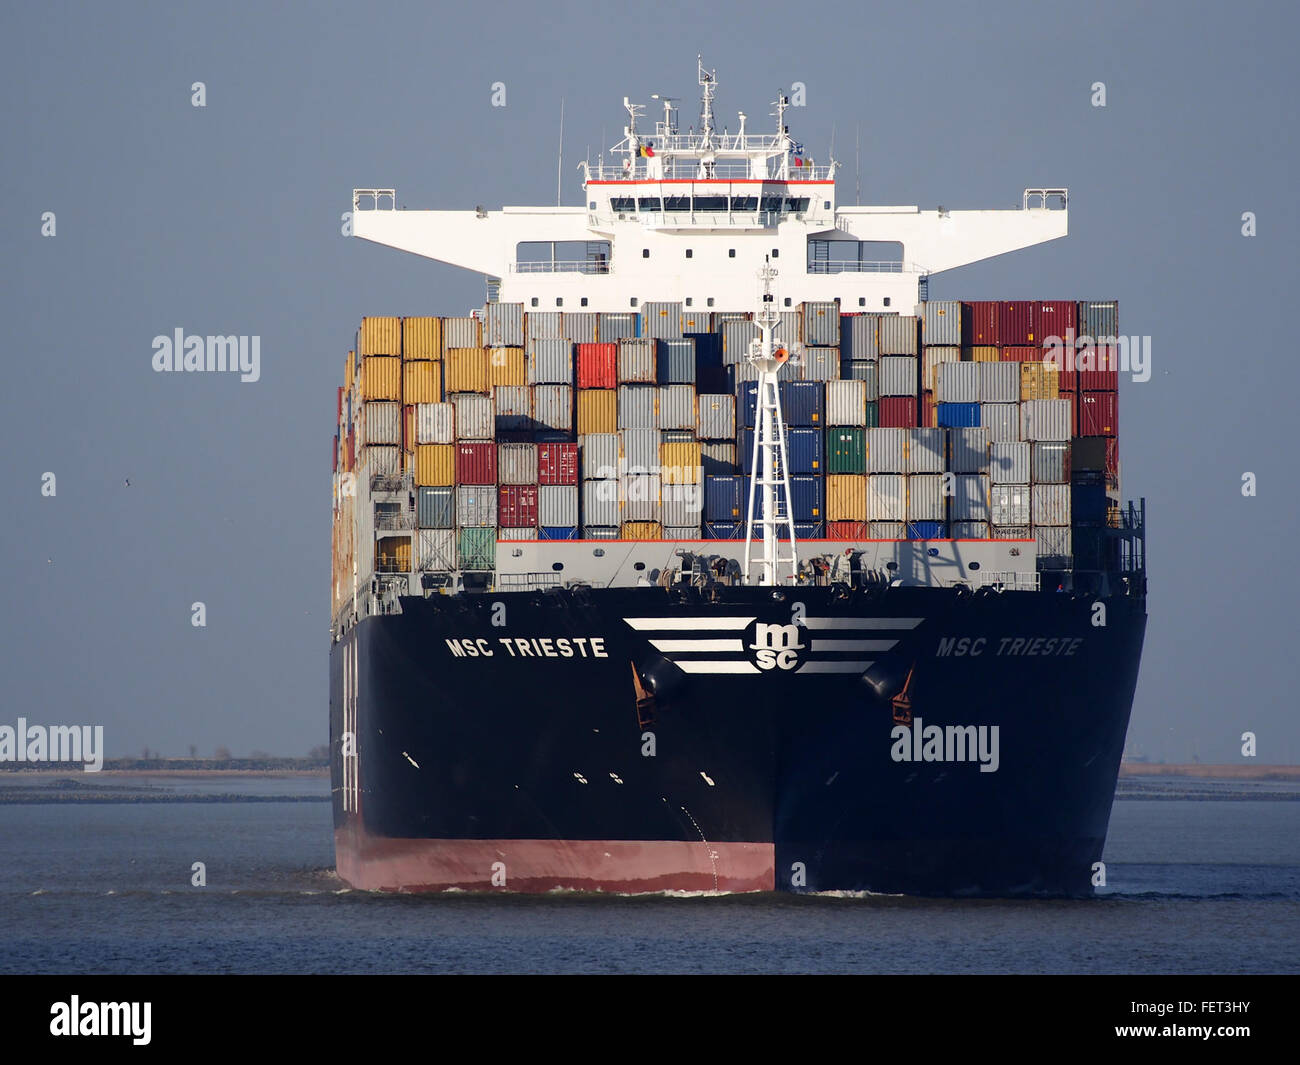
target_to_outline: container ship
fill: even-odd
[[[582,205],[399,211],[393,189],[354,189],[354,235],[485,275],[486,303],[465,316],[363,317],[338,395],[334,463],[330,701],[336,866],[347,885],[380,891],[834,891],[989,896],[1086,896],[1094,892],[1139,668],[1146,619],[1145,504],[1121,503],[1117,422],[1120,340],[1115,301],[930,299],[930,275],[1067,235],[1068,189],[1026,188],[1018,210],[838,205],[833,160],[818,164],[790,134],[780,93],[771,132],[716,130],[716,76],[699,63],[700,118],[683,133],[671,98],[649,129],[642,106],[628,102],[622,140],[582,169]]]

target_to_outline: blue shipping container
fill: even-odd
[[[1108,500],[1104,483],[1073,483],[1071,491],[1071,517],[1074,524],[1104,524],[1106,520]]]
[[[940,402],[936,406],[937,427],[952,428],[980,427],[980,406],[979,402],[965,403]]]
[[[782,381],[780,385],[780,395],[783,419],[787,427],[822,428],[825,422],[824,407],[825,386],[823,382],[815,381]]]
[[[743,539],[746,524],[742,522],[706,522],[704,529],[704,535],[705,539],[726,540]]]
[[[820,476],[793,475],[789,478],[792,498],[790,510],[796,523],[805,522],[819,523],[824,520],[824,479]]]
[[[575,540],[579,539],[579,531],[577,527],[540,527],[539,532],[539,540]]]
[[[698,368],[720,369],[723,365],[723,338],[721,333],[685,333],[684,337],[695,342],[695,363]]]
[[[907,539],[912,540],[944,539],[948,538],[947,523],[938,521],[915,521],[907,523]]]
[[[705,521],[710,522],[730,522],[742,517],[744,513],[742,509],[743,501],[747,496],[742,496],[742,486],[747,485],[747,479],[736,475],[724,476],[705,476]]]
[[[790,474],[821,474],[825,473],[824,433],[819,429],[787,428],[786,437],[787,456]],[[755,429],[743,429],[738,438],[738,459],[746,470],[750,468],[752,459]]]
[[[795,522],[795,537],[798,541],[825,539],[825,528],[823,522]]]

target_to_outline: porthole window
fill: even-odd
[[[642,248],[642,254],[643,258],[649,258],[650,252],[648,248]]]
[[[783,303],[784,307],[788,307],[792,306],[792,299],[789,297],[785,297]]]
[[[538,297],[532,297],[530,301],[530,306],[534,307],[538,307]]]
[[[773,248],[771,251],[771,258],[778,258],[780,253],[778,248]]]
[[[736,258],[736,252],[734,248],[733,248],[728,251],[729,258]]]
[[[634,564],[633,569],[637,571],[642,571],[646,568],[646,564],[643,562],[638,562]]]
[[[894,571],[898,569],[898,563],[895,561],[891,561],[886,564],[886,569],[890,571]]]
[[[580,305],[584,307],[588,305],[588,297],[581,297],[580,301]]]
[[[980,563],[976,561],[973,561],[968,564],[968,568],[973,571],[978,571],[980,568]]]
[[[692,306],[693,302],[692,298],[688,297],[685,300],[685,306],[690,307]]]
[[[707,307],[713,307],[715,302],[713,297],[709,297],[706,301]]]
[[[883,302],[883,307],[889,307],[891,304],[891,297],[884,297]]]
[[[638,306],[638,300],[635,296],[630,299],[630,306],[634,308]]]
[[[556,297],[556,306],[559,307],[563,306],[563,297]]]
[[[685,258],[689,259],[693,257],[693,250],[689,248],[685,250]]]
[[[593,551],[593,557],[605,557],[605,550],[602,548],[594,548]]]
[[[594,201],[589,201],[589,210],[594,211],[597,209],[597,203]]]
[[[564,564],[560,562],[554,562],[551,567],[552,570],[557,572],[563,570]]]
[[[865,297],[859,297],[858,304],[860,307],[864,307],[866,305],[866,301]]]

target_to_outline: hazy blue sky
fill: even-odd
[[[554,202],[559,99],[566,98],[564,203],[582,202],[574,163],[621,131],[621,97],[683,96],[683,124],[694,107],[696,51],[718,70],[721,121],[744,109],[762,126],[777,88],[804,81],[808,107],[790,112],[791,131],[820,159],[835,128],[841,202],[853,202],[855,132],[860,126],[864,202],[969,208],[1017,206],[1024,186],[1069,185],[1072,233],[1067,239],[932,278],[933,298],[1118,298],[1122,333],[1152,336],[1152,380],[1121,386],[1123,488],[1149,500],[1151,619],[1129,744],[1163,760],[1239,760],[1240,733],[1257,731],[1261,763],[1300,759],[1296,654],[1298,429],[1296,11],[1290,4],[909,4],[657,4],[626,15],[592,3],[487,5],[9,4],[0,16],[4,363],[3,406],[3,721],[104,724],[108,754],[214,748],[298,753],[327,740],[330,461],[335,389],[360,316],[368,314],[462,314],[484,299],[482,278],[340,235],[353,186],[396,186],[399,204],[439,209]],[[261,378],[153,372],[151,340],[176,330],[261,336]],[[492,82],[505,81],[508,107],[489,106]],[[1242,472],[1258,475],[1258,497],[1242,498]],[[1257,212],[1258,236],[1242,237],[1242,212]],[[57,497],[41,497],[42,472],[57,473]],[[192,602],[206,603],[207,628],[191,627]],[[1090,105],[1093,82],[1106,82],[1107,107]],[[190,106],[194,81],[206,83],[206,108]],[[56,213],[56,237],[40,235],[44,211]]]

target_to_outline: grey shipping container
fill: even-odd
[[[957,363],[961,361],[961,348],[953,346],[925,346],[922,352],[922,387],[924,391],[938,392],[938,370],[941,365],[949,363]]]
[[[658,467],[662,437],[660,430],[652,429],[632,429],[624,430],[619,433],[621,455],[624,460],[626,470],[635,470],[641,472],[647,472]]]
[[[444,349],[463,348],[477,348],[482,346],[482,323],[477,317],[449,317],[444,319],[442,330]]]
[[[960,345],[962,341],[962,331],[961,327],[962,307],[960,301],[927,301],[919,304],[918,313],[922,323],[922,342],[927,345]]]
[[[692,308],[683,309],[681,321],[683,334],[702,333],[714,332],[713,313],[709,311]]]
[[[989,473],[989,434],[986,428],[950,428],[949,433],[950,461],[949,468],[954,472],[964,474]]]
[[[661,496],[661,519],[665,526],[685,526],[695,522],[697,526],[702,519],[703,503],[703,484],[662,484],[660,488]]]
[[[879,474],[868,476],[867,487],[868,520],[873,522],[880,521],[902,522],[906,520],[907,502],[907,478],[900,474]]]
[[[584,523],[596,526],[613,526],[619,524],[619,482],[615,480],[587,480],[582,485],[582,498]]]
[[[1063,527],[1039,527],[1034,530],[1038,557],[1039,561],[1052,560],[1058,563],[1072,558],[1072,535],[1069,526]]]
[[[953,521],[986,523],[990,516],[989,495],[991,486],[989,476],[980,474],[961,474],[953,477],[953,495],[951,501],[950,516]]]
[[[576,527],[578,523],[578,494],[579,490],[577,486],[541,485],[538,490],[539,511],[539,527]]]
[[[1031,523],[1036,526],[1066,526],[1070,524],[1071,485],[1066,484],[1037,484],[1032,486],[1031,495]]]
[[[1020,400],[1021,363],[1010,362],[984,362],[967,364],[979,367],[980,387],[979,401],[993,403],[1014,403]]]
[[[463,485],[456,488],[456,503],[455,514],[457,526],[461,528],[470,527],[491,527],[497,525],[497,510],[498,490],[496,485]]]
[[[943,476],[934,474],[911,475],[907,479],[907,498],[906,521],[945,521],[945,507],[946,499],[943,492]]]
[[[537,338],[529,341],[528,362],[528,384],[571,384],[573,380],[573,343],[565,338]]]
[[[1072,422],[1071,400],[1028,400],[1021,404],[1021,435],[1024,440],[1068,442],[1071,438]]]
[[[658,401],[658,427],[667,430],[683,429],[694,430],[696,426],[695,393],[694,386],[687,384],[673,384],[660,386]]]
[[[867,361],[856,360],[850,361],[841,361],[841,378],[862,381],[866,388],[865,398],[867,402],[873,402],[879,399],[879,364],[877,360]]]
[[[951,362],[937,366],[935,396],[936,402],[949,403],[965,403],[978,401],[980,388],[980,367],[987,364],[971,362]]]
[[[743,362],[734,366],[733,370],[735,382],[738,384],[758,380],[759,372],[753,364],[748,362]]]
[[[990,487],[990,521],[997,526],[1028,526],[1030,521],[1030,486],[1026,484],[1013,485],[992,483]]]
[[[1032,480],[1036,483],[1067,483],[1070,479],[1070,442],[1043,441],[1032,443]]]
[[[418,491],[417,509],[418,525],[424,529],[450,529],[455,527],[455,489],[450,487],[420,487]]]
[[[539,385],[534,387],[534,408],[533,419],[539,429],[548,429],[567,432],[573,429],[573,388],[568,385]]]
[[[538,539],[538,529],[531,527],[501,527],[498,534],[498,541],[529,541]]]
[[[626,521],[659,521],[661,513],[660,478],[658,474],[626,473],[619,478],[619,491],[621,499],[621,520]]]
[[[493,390],[497,432],[516,432],[529,431],[533,428],[532,411],[533,390],[527,386],[496,386]]]
[[[596,341],[597,331],[597,316],[595,312],[565,312],[563,316],[563,336],[576,343],[590,343]]]
[[[563,329],[563,313],[558,311],[529,311],[526,317],[527,339],[531,340],[543,338],[561,338],[565,336]]]
[[[507,443],[498,445],[497,469],[498,473],[498,483],[504,485],[525,485],[538,483],[538,471],[537,445],[529,443]]]
[[[417,421],[417,443],[453,443],[455,439],[454,431],[455,421],[455,408],[452,402],[431,404],[418,404],[416,417]]]
[[[992,443],[1017,441],[1021,439],[1020,426],[1020,404],[1005,403],[1007,404],[980,404],[980,424],[989,431],[989,438]]]
[[[483,341],[485,346],[492,347],[504,346],[511,347],[522,347],[524,343],[524,305],[520,303],[489,303],[486,307]]]
[[[997,540],[1030,540],[1034,539],[1029,526],[1000,526],[990,525],[991,538]]]
[[[998,442],[990,445],[989,470],[992,482],[996,484],[1025,484],[1030,482],[1030,444],[1023,442]]]
[[[901,474],[907,472],[907,447],[909,436],[909,430],[904,428],[871,428],[866,431],[867,443],[868,473]],[[904,520],[900,517],[892,520]]]
[[[707,476],[718,475],[730,475],[737,472],[737,462],[736,445],[732,443],[724,443],[712,441],[706,441],[701,444],[703,473]]]
[[[681,430],[665,429],[661,430],[663,443],[678,442],[693,442],[697,439],[694,430]]]
[[[584,525],[582,529],[582,538],[589,540],[618,540],[620,536],[620,529],[617,525],[612,527],[606,526]]]
[[[368,401],[362,404],[362,445],[387,445],[400,446],[402,442],[402,404],[395,402]]]
[[[780,312],[778,324],[776,330],[775,337],[788,347],[797,342],[802,333],[801,316],[797,310]]]
[[[860,380],[833,380],[826,383],[826,425],[833,426],[861,427],[865,425],[866,398],[866,383]]]
[[[418,536],[417,561],[418,570],[422,572],[439,571],[452,571],[457,569],[457,535],[454,529],[421,529]]]
[[[618,433],[603,433],[601,434],[587,434],[579,438],[581,457],[582,475],[583,479],[612,478],[617,476],[620,443]]]
[[[745,361],[751,340],[759,337],[759,327],[751,321],[729,321],[724,323],[721,329],[723,340],[723,361],[725,365],[736,365]]]
[[[925,474],[942,473],[946,467],[946,430],[942,428],[931,428],[927,427],[902,430],[910,436],[908,447],[908,473]]]
[[[879,349],[881,355],[917,355],[917,319],[913,316],[891,315],[882,315],[879,320]]]
[[[370,445],[361,447],[361,463],[366,472],[370,475],[396,475],[400,473],[401,467],[401,449],[395,446],[387,445]]]
[[[807,347],[801,355],[800,377],[804,380],[829,382],[837,380],[840,376],[840,352],[838,347]]]
[[[682,308],[680,302],[647,301],[643,306],[643,326],[642,333],[644,337],[661,339],[680,338],[682,334],[681,325],[681,316]]]
[[[1117,306],[1117,301],[1082,301],[1078,305],[1076,332],[1078,336],[1090,338],[1094,340],[1119,336]]]
[[[986,540],[990,538],[990,529],[987,521],[952,521],[950,525],[951,538],[955,540]]]
[[[916,396],[918,388],[918,362],[915,357],[883,356],[880,360],[880,395],[885,397],[894,396]]]
[[[840,339],[840,315],[838,301],[830,302],[806,302],[801,305],[802,329],[802,342],[807,346],[838,346]]]
[[[900,521],[870,521],[868,528],[869,538],[873,540],[902,540],[906,538],[906,525]]]
[[[455,425],[458,440],[477,441],[486,441],[495,439],[495,422],[493,401],[490,397],[473,393],[455,393],[451,398],[455,408]]]
[[[695,340],[688,339],[662,339],[657,342],[658,381],[662,384],[694,384],[696,380],[696,349]]]
[[[615,342],[626,337],[633,337],[637,335],[639,315],[631,312],[599,312],[597,325],[599,342]]]
[[[840,345],[842,357],[846,360],[874,360],[879,357],[878,326],[879,316],[872,314],[859,314],[841,317]]]
[[[639,338],[619,340],[617,360],[617,374],[619,383],[656,383],[656,342],[652,339]]]
[[[702,440],[730,440],[736,437],[736,400],[735,395],[729,394],[699,394],[697,407],[698,429],[697,435]]]
[[[665,525],[663,529],[663,539],[669,541],[700,540],[700,525],[696,525],[672,526]]]
[[[656,405],[658,397],[658,389],[655,385],[637,384],[625,384],[619,386],[617,403],[618,429],[648,429],[657,428],[657,416]]]

